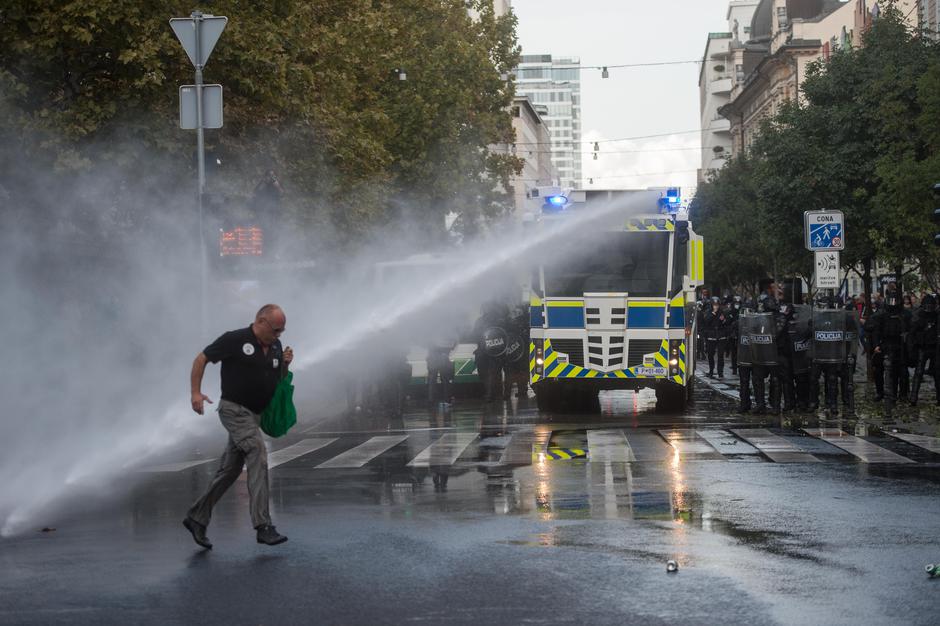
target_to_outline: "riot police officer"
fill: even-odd
[[[827,414],[834,416],[838,414],[839,377],[846,360],[845,317],[844,311],[837,307],[834,299],[827,297],[819,297],[817,301],[812,320],[813,340],[814,388],[818,388],[820,374],[824,380],[824,401]],[[816,398],[818,402],[818,390]]]
[[[890,417],[898,396],[906,394],[908,385],[908,374],[904,351],[905,337],[910,328],[910,313],[904,310],[896,286],[890,285],[885,297],[884,308],[872,317],[872,342],[874,353],[875,380],[878,399],[886,398],[886,415]]]
[[[519,305],[514,310],[507,329],[509,336],[505,357],[506,364],[505,368],[507,376],[503,398],[509,401],[513,382],[516,386],[516,398],[527,398],[529,375],[527,354],[529,350],[530,336],[529,321],[530,307]]]
[[[698,330],[696,338],[696,356],[697,360],[705,360],[706,356],[706,338],[704,332],[704,316],[710,306],[711,300],[709,288],[703,288],[701,292],[701,297],[696,303],[696,325]]]
[[[846,361],[840,371],[840,385],[845,416],[854,416],[855,410],[854,393],[855,389],[854,378],[857,362],[859,343],[859,332],[860,326],[857,311],[850,301],[845,304],[845,325]]]
[[[484,401],[493,403],[503,398],[503,381],[506,362],[505,355],[510,339],[507,329],[511,324],[509,307],[504,303],[497,300],[491,300],[483,303],[481,316],[474,325],[474,333],[477,343],[477,347],[474,353],[478,374],[484,385]]]
[[[728,319],[718,297],[713,297],[705,314],[703,320],[704,333],[706,342],[706,350],[709,366],[708,378],[714,377],[715,367],[715,358],[717,354],[718,377],[723,379],[724,365],[724,355],[728,334]]]
[[[738,364],[739,360],[738,347],[740,334],[739,323],[742,307],[742,300],[740,296],[728,296],[726,299],[726,313],[728,320],[728,329],[729,335],[727,343],[729,354],[731,361],[731,371],[733,375],[738,375]]]
[[[735,339],[735,345],[733,351],[740,383],[739,390],[739,413],[748,413],[752,410],[751,393],[752,363],[749,342],[748,316],[751,312],[749,308],[743,306],[736,320]]]
[[[811,308],[803,305],[795,305],[793,309],[793,314],[788,321],[787,328],[787,336],[789,344],[789,371],[793,392],[793,406],[803,411],[809,410],[811,389],[810,380],[810,374],[812,367]]]
[[[911,332],[913,340],[915,370],[910,395],[910,403],[915,406],[918,401],[919,391],[925,373],[929,373],[934,379],[937,396],[936,402],[940,406],[940,385],[936,384],[937,370],[938,327],[938,306],[937,297],[931,293],[924,297],[912,323]]]
[[[778,372],[779,354],[777,347],[781,330],[777,317],[779,308],[775,298],[766,292],[760,295],[755,313],[746,317],[751,357],[753,387],[755,398],[755,413],[760,414],[766,413],[767,405],[767,397],[765,393],[765,379],[769,378],[770,386],[769,400],[772,409],[776,414],[780,409],[780,396]]]

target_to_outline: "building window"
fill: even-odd
[[[777,7],[777,15],[779,28],[782,29],[786,28],[788,24],[787,8],[784,6],[780,6],[782,7]]]
[[[521,111],[519,106],[516,106],[512,107],[512,113],[513,117],[518,118],[521,116]]]

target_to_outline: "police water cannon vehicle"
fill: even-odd
[[[549,241],[537,253],[540,262],[533,272],[530,312],[529,378],[542,411],[597,411],[599,390],[654,388],[661,407],[681,409],[690,398],[694,377],[694,352],[690,338],[695,336],[695,291],[704,281],[703,241],[692,228],[678,188],[642,191],[578,191],[568,193],[565,213],[615,207],[621,200],[626,207],[640,202],[649,209],[641,214],[631,213],[625,209],[587,235],[563,242]],[[548,222],[571,217],[543,209]]]

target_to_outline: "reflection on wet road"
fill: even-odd
[[[730,623],[930,623],[937,590],[927,587],[922,564],[940,559],[935,520],[940,516],[940,447],[936,438],[873,432],[858,438],[832,423],[796,430],[767,419],[743,419],[720,397],[701,389],[696,405],[685,415],[657,414],[653,394],[602,394],[600,415],[541,415],[526,398],[490,409],[470,401],[447,412],[414,408],[399,416],[357,413],[302,427],[270,446],[272,509],[277,523],[292,539],[282,550],[258,553],[249,541],[245,477],[219,505],[210,532],[217,549],[182,568],[180,559],[194,550],[177,525],[188,503],[203,489],[216,465],[211,457],[162,459],[136,473],[131,499],[78,512],[54,535],[4,540],[0,594],[17,599],[0,610],[0,622],[98,621],[173,621],[181,613],[153,607],[133,594],[136,582],[112,602],[99,602],[103,589],[141,567],[161,602],[187,607],[209,623],[226,620],[238,606],[244,619],[325,623],[428,621],[517,623],[521,621],[615,623],[629,621],[706,623],[717,618]],[[261,571],[281,583],[268,593],[280,598],[270,613],[244,608],[254,592],[236,577],[235,562],[248,574]],[[59,613],[45,611],[49,598],[22,593],[36,580],[46,580]],[[677,578],[665,578],[665,562],[679,562]],[[93,604],[99,608],[76,614],[67,607]],[[209,596],[217,613],[199,612]]]

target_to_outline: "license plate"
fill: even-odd
[[[636,375],[649,376],[665,376],[667,372],[666,368],[658,367],[639,367],[635,368]]]

